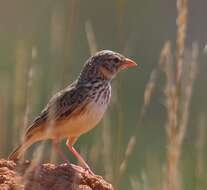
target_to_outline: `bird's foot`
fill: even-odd
[[[70,163],[69,165],[77,172],[80,173],[84,173],[86,171],[81,167]]]
[[[80,166],[75,165],[70,163],[70,165],[73,169],[79,173],[89,175],[95,175],[89,167],[86,167],[84,168]]]
[[[79,173],[89,175],[95,175],[92,170],[88,167],[84,167],[84,168],[80,166],[76,165],[70,163],[69,165],[75,170]]]
[[[86,174],[95,175],[92,170],[91,170],[89,166],[88,166],[84,168]]]

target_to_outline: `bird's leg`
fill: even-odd
[[[82,172],[81,168],[78,167],[70,163],[70,162],[60,147],[60,146],[58,141],[53,141],[53,146],[55,151],[67,164],[71,165],[73,169],[74,169],[78,172],[82,173],[83,171]]]
[[[79,161],[85,168],[87,172],[88,171],[90,174],[94,175],[94,174],[88,165],[82,157],[75,149],[73,146],[73,145],[77,139],[75,138],[70,138],[70,141],[68,138],[66,144],[68,148],[72,153]]]
[[[66,163],[70,164],[70,162],[63,152],[62,149],[61,149],[58,141],[53,141],[53,146],[55,151]]]

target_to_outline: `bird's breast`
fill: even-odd
[[[102,118],[107,108],[108,104],[100,102],[93,102],[95,101],[92,102],[87,105],[87,109],[86,113],[83,114],[83,118],[89,127],[90,125],[92,129],[95,125],[99,124],[98,123]]]
[[[63,136],[61,137],[72,136],[79,136],[84,133],[85,133],[95,127],[100,121],[102,119],[105,112],[108,106],[111,94],[110,88],[106,91],[100,90],[95,93],[95,96],[90,96],[89,100],[88,98],[86,105],[84,102],[84,105],[79,113],[75,114],[75,116],[72,116],[67,119],[57,128],[61,128],[61,130],[57,130],[57,136]]]
[[[83,112],[77,115],[73,118],[71,118],[67,121],[64,124],[64,134],[67,134],[67,136],[79,136],[84,133],[85,133],[96,126],[100,121],[102,119],[105,112],[107,108],[108,104],[101,104],[93,101],[89,103],[88,103],[84,109]]]

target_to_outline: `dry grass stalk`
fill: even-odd
[[[176,53],[176,80],[177,94],[179,97],[180,93],[181,83],[181,78],[183,69],[184,59],[185,42],[186,34],[187,23],[188,9],[188,0],[177,0],[177,9],[178,13],[177,24],[177,39],[176,44],[177,42],[177,49],[176,47],[177,52]]]
[[[177,166],[176,161],[177,161],[176,156],[176,148],[175,150],[174,145],[176,142],[176,132],[177,120],[176,105],[175,107],[176,101],[175,90],[174,79],[172,70],[171,47],[170,45],[165,44],[165,45],[161,54],[161,58],[164,54],[165,58],[164,71],[166,75],[166,82],[165,91],[166,101],[167,113],[168,117],[166,129],[167,134],[168,146],[168,150],[167,154],[168,158],[167,163],[167,176],[168,176],[170,176],[170,179],[167,177],[167,182],[166,186],[170,185],[171,186],[175,187],[175,183],[177,182],[176,175],[177,177],[177,170],[175,166]],[[173,190],[167,187],[164,188],[167,190]],[[176,189],[178,188],[173,189],[175,190]]]
[[[177,121],[176,108],[176,92],[175,81],[173,65],[172,52],[171,48],[171,44],[170,42],[166,42],[162,51],[161,52],[160,61],[160,65],[163,67],[165,75],[166,75],[166,82],[165,89],[166,103],[168,119],[168,126],[170,125],[171,127],[167,127],[166,129],[167,131],[168,139],[172,139],[176,132]]]
[[[17,44],[16,55],[16,59],[15,76],[14,93],[13,97],[14,97],[13,119],[13,128],[12,130],[14,133],[12,138],[14,142],[12,143],[17,144],[15,143],[19,141],[19,135],[23,125],[24,125],[23,117],[25,108],[26,106],[26,94],[27,82],[28,62],[28,55],[27,48],[28,50],[27,44],[23,41],[19,41]]]
[[[183,141],[185,135],[188,122],[189,114],[189,108],[191,100],[192,95],[193,87],[197,72],[198,62],[198,57],[199,53],[198,46],[195,42],[192,47],[192,62],[190,63],[190,67],[189,72],[187,78],[187,85],[186,83],[183,97],[184,96],[183,100],[182,111],[180,115],[180,123],[178,135],[178,141],[179,145],[181,145]]]
[[[205,115],[203,114],[201,114],[200,118],[199,116],[199,121],[197,131],[197,136],[196,149],[197,153],[196,169],[196,176],[197,182],[196,184],[197,190],[200,190],[203,184],[206,183],[207,186],[206,180],[207,173],[205,173],[205,165],[204,154],[206,137],[205,132],[206,132],[205,125]]]
[[[106,117],[103,122],[103,127],[102,138],[103,150],[102,148],[103,159],[105,174],[106,179],[110,181],[114,180],[113,179],[113,170],[112,161],[112,157],[111,153],[112,153],[111,141],[112,139],[110,127],[111,127],[110,120]]]
[[[147,110],[145,109],[149,106],[151,99],[151,98],[154,92],[156,85],[158,75],[158,71],[159,70],[155,69],[151,72],[150,78],[146,86],[144,93],[144,103],[143,107],[144,109],[142,110]]]
[[[176,89],[174,72],[173,65],[171,45],[170,42],[166,42],[162,51],[161,50],[160,63],[164,70],[165,76],[166,74],[166,81],[165,90],[164,88],[166,98],[167,118],[168,116],[166,130],[168,143],[167,158],[167,171],[165,184],[164,189],[169,190],[175,190],[178,188],[177,183],[178,185],[177,170],[177,150],[175,145],[177,141],[176,139],[177,131],[177,102]]]
[[[23,84],[25,84],[25,96],[24,94],[25,102],[25,110],[24,110],[22,126],[20,126],[20,131],[19,129],[21,142],[23,142],[25,137],[24,136],[26,129],[28,126],[28,120],[31,108],[32,101],[31,100],[31,96],[33,92],[32,84],[34,75],[34,66],[33,61],[36,59],[37,53],[36,49],[33,47],[31,52],[31,56],[32,60],[30,64],[30,66],[28,63],[27,75],[25,81],[27,81],[28,82]],[[28,54],[27,57],[29,57]]]
[[[122,178],[124,174],[124,171],[125,173],[127,167],[128,161],[133,151],[136,144],[136,136],[131,136],[131,137],[128,143],[125,153],[124,158],[121,163],[120,165],[119,172],[119,180],[120,182]]]
[[[120,47],[120,49],[123,49],[124,45],[124,29],[123,31],[124,27],[124,18],[126,10],[126,6],[127,2],[126,0],[118,0],[117,3],[118,12],[117,17],[118,18],[117,23],[117,30],[119,31],[117,35],[118,35],[118,47]]]
[[[92,25],[93,24],[89,21],[88,20],[85,24],[85,29],[87,37],[88,42],[91,55],[95,54],[97,51],[98,50],[96,40],[95,35]]]
[[[186,73],[187,83],[183,87],[182,91],[183,97],[178,96],[176,92],[176,88],[173,87],[172,82],[170,82],[168,76],[169,76],[167,68],[165,71],[167,78],[167,82],[165,90],[166,95],[167,107],[168,118],[167,131],[168,137],[167,166],[167,176],[165,187],[165,189],[170,190],[175,190],[180,189],[179,175],[178,170],[178,165],[180,157],[183,142],[187,127],[189,114],[189,108],[192,95],[193,85],[195,80],[197,68],[198,46],[194,43],[192,51],[192,61],[190,64],[188,73]],[[179,108],[181,111],[178,119],[178,111],[177,106],[181,106]],[[166,65],[172,63],[170,60],[166,60]],[[176,80],[175,86],[177,87],[178,84]],[[183,60],[185,65],[187,62]]]
[[[67,42],[66,45],[66,47],[64,47],[65,52],[64,53],[67,60],[64,60],[63,71],[62,77],[63,75],[62,82],[63,86],[65,86],[68,81],[68,76],[69,66],[70,60],[71,62],[72,54],[73,42],[75,38],[74,37],[75,35],[76,23],[78,16],[79,1],[75,0],[71,0],[70,2],[69,11],[69,16],[68,20],[69,20],[68,28],[66,30],[68,34],[66,37],[65,41]]]
[[[143,119],[150,104],[151,100],[151,99],[153,95],[154,94],[158,79],[159,74],[159,70],[157,68],[153,69],[153,70],[150,75],[150,78],[146,85],[144,93],[144,104],[143,104],[139,118],[139,124],[141,124]],[[138,127],[140,125],[137,125],[137,129]],[[135,134],[137,134],[136,132]]]
[[[65,29],[64,20],[64,16],[63,11],[64,11],[62,6],[56,4],[56,6],[54,6],[51,17],[51,49],[51,53],[53,54],[57,54],[58,52],[58,51],[62,50],[64,42],[64,33]]]
[[[123,146],[120,144],[122,144],[123,132],[124,127],[123,126],[123,114],[122,105],[119,103],[122,101],[119,101],[120,96],[116,96],[115,101],[115,106],[117,114],[117,125],[116,136],[117,134],[116,142],[115,142],[117,146],[116,149],[115,160],[115,164],[114,181],[114,188],[117,190],[120,184],[120,175],[119,170],[121,162],[122,159],[121,159],[123,151]],[[116,93],[116,95],[121,94],[119,91],[122,85],[121,86],[121,82],[119,79],[117,86],[118,87]]]
[[[28,67],[27,80],[26,79],[27,83],[25,84],[26,86],[26,93],[25,97],[26,105],[23,121],[23,126],[21,130],[20,129],[20,134],[24,134],[25,131],[28,126],[28,120],[30,112],[31,107],[30,107],[32,103],[31,101],[31,97],[33,90],[32,85],[35,70],[34,72],[34,59],[36,59],[37,53],[35,48],[33,46],[31,54],[32,58],[32,61]]]

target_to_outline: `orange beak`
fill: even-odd
[[[122,63],[121,68],[123,69],[131,67],[134,67],[138,65],[132,60],[128,58],[125,58],[124,62]]]

